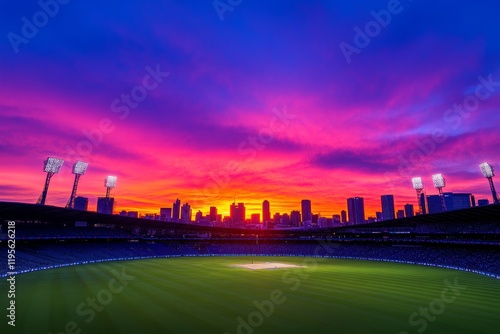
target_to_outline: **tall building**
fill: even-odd
[[[244,222],[245,222],[246,218],[246,209],[244,203],[238,203],[238,209],[239,221]]]
[[[424,214],[428,214],[429,213],[427,200],[427,196],[423,193],[421,193],[420,195],[419,204],[420,208],[421,206],[422,212],[420,213]]]
[[[341,220],[341,216],[337,214],[334,214],[332,217],[332,227],[340,226]]]
[[[260,214],[258,213],[253,213],[255,214],[251,214],[251,220],[252,224],[259,224],[260,222]]]
[[[196,213],[195,217],[195,221],[197,222],[201,222],[199,221],[203,220],[203,214],[201,210],[200,210]]]
[[[390,220],[395,219],[394,195],[382,195],[381,197],[382,215],[382,219],[385,220]]]
[[[209,218],[210,222],[216,222],[217,220],[217,208],[213,206],[211,206],[210,209]]]
[[[114,198],[112,197],[98,197],[97,206],[97,212],[100,213],[109,214],[113,214],[114,204]]]
[[[341,213],[341,222],[342,224],[346,224],[347,222],[347,212],[344,210],[342,210]]]
[[[267,222],[271,220],[270,203],[268,200],[264,200],[262,204],[262,220],[263,222]]]
[[[288,226],[290,225],[290,217],[288,213],[283,213],[285,214],[281,215],[281,224]]]
[[[244,203],[238,203],[236,206],[236,203],[232,203],[230,207],[230,215],[233,222],[234,223],[245,222],[246,216],[246,209],[244,205]]]
[[[353,198],[349,198],[347,201],[348,212],[348,216],[349,224],[353,225],[354,224],[361,224],[365,223],[364,203],[364,199],[359,197],[355,197]]]
[[[383,220],[382,212],[377,211],[376,214],[376,220],[380,222],[380,221],[384,221]]]
[[[318,227],[319,214],[312,214],[311,225],[311,227]]]
[[[232,223],[237,223],[239,218],[238,214],[238,210],[237,206],[235,202],[233,202],[230,206],[230,216]]]
[[[79,196],[77,196],[74,200],[74,208],[75,210],[88,211],[88,205],[89,199],[85,197]]]
[[[172,208],[160,208],[160,220],[165,221],[170,221],[172,216]]]
[[[301,218],[300,211],[291,211],[290,218],[290,225],[294,227],[299,227],[301,222]]]
[[[405,216],[408,217],[413,217],[415,215],[414,210],[414,206],[411,204],[406,204],[404,207]]]
[[[302,222],[308,221],[312,221],[312,214],[311,201],[309,200],[303,200],[302,199],[301,204]]]
[[[172,217],[172,221],[174,222],[178,222],[180,218],[180,203],[181,203],[179,199],[175,199],[177,200],[173,203]]]
[[[396,216],[397,219],[405,218],[405,211],[403,210],[398,210]]]
[[[186,223],[190,223],[192,219],[192,215],[191,206],[187,203],[185,203],[181,208],[181,222]]]
[[[273,215],[273,220],[274,224],[280,224],[281,222],[281,217],[280,212],[279,214],[278,212]]]

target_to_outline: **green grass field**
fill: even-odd
[[[406,333],[500,333],[500,281],[478,275],[452,270],[401,264],[333,259],[310,259],[298,257],[195,257],[111,262],[54,269],[19,275],[16,280],[16,328],[8,327],[6,313],[8,288],[4,278],[1,283],[2,316],[1,333],[246,333],[376,333],[393,334]],[[305,265],[309,268],[251,270],[230,266],[252,262],[276,262]],[[418,313],[427,308],[427,313]]]

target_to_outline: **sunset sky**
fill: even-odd
[[[327,217],[346,209],[346,198],[356,196],[365,197],[366,217],[380,210],[380,194],[395,194],[396,210],[406,203],[417,204],[410,177],[422,176],[428,194],[438,193],[432,186],[431,174],[442,173],[448,183],[444,191],[471,192],[478,198],[491,198],[487,181],[482,176],[477,164],[487,161],[500,169],[500,4],[497,0],[469,1],[329,1],[258,0],[230,1],[195,0],[133,1],[117,4],[71,0],[65,5],[46,0],[50,15],[38,13],[43,10],[38,1],[0,1],[0,167],[0,200],[36,203],[44,185],[43,160],[50,156],[66,159],[63,171],[52,179],[47,199],[48,205],[65,206],[72,189],[71,165],[77,160],[89,161],[89,170],[80,180],[79,195],[90,198],[90,210],[95,210],[97,196],[105,195],[104,178],[108,175],[117,175],[116,209],[155,213],[162,207],[170,207],[176,198],[191,204],[194,213],[214,205],[226,216],[233,198],[247,204],[247,215],[260,212],[262,200],[270,200],[272,213],[300,210],[300,199],[311,199],[313,212]]]

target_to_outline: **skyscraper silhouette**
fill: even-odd
[[[271,219],[270,207],[270,203],[268,200],[264,200],[262,204],[262,221],[265,222],[269,222]]]
[[[406,217],[413,217],[415,215],[414,210],[414,206],[411,204],[407,204],[404,206],[405,216]]]
[[[301,201],[301,206],[302,222],[308,221],[312,221],[312,215],[311,200],[309,200],[305,199]]]
[[[181,208],[181,221],[184,223],[190,223],[192,219],[192,215],[191,206],[187,203],[185,203]]]
[[[361,224],[365,222],[364,203],[364,199],[359,197],[353,197],[355,198],[350,198],[347,200],[348,212],[349,224]]]
[[[381,196],[382,216],[383,220],[388,220],[395,219],[394,195],[383,195]]]
[[[173,203],[172,217],[172,221],[177,222],[179,221],[180,217],[180,203],[181,203],[179,199],[175,199],[177,200]]]
[[[216,222],[217,220],[217,208],[213,206],[211,206],[210,209],[209,218],[210,216],[210,222]]]

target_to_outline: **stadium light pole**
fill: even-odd
[[[413,177],[412,180],[413,187],[416,191],[417,197],[417,202],[419,207],[420,213],[423,213],[423,210],[421,200],[421,195],[424,188],[422,178],[420,177]]]
[[[59,173],[60,170],[63,164],[64,160],[57,158],[48,157],[44,162],[44,170],[47,174],[44,188],[36,204],[45,205],[46,199],[51,178],[56,174]]]
[[[117,177],[115,176],[107,176],[105,180],[105,186],[107,189],[106,194],[106,198],[110,198],[110,193],[111,189],[115,188],[116,186]]]
[[[486,162],[479,164],[482,173],[484,177],[488,179],[493,199],[493,202],[497,204],[500,202],[499,198],[496,192],[492,178],[495,176],[493,166]]]
[[[445,187],[445,180],[442,174],[433,174],[432,177],[433,183],[435,188],[438,190],[440,198],[441,198],[442,206],[443,211],[447,211],[444,198],[442,189]]]
[[[75,176],[72,192],[69,200],[66,206],[66,208],[71,208],[71,210],[74,206],[74,202],[80,177],[85,174],[86,170],[87,170],[88,164],[87,162],[79,161],[78,161],[74,164],[72,173],[76,175]]]

